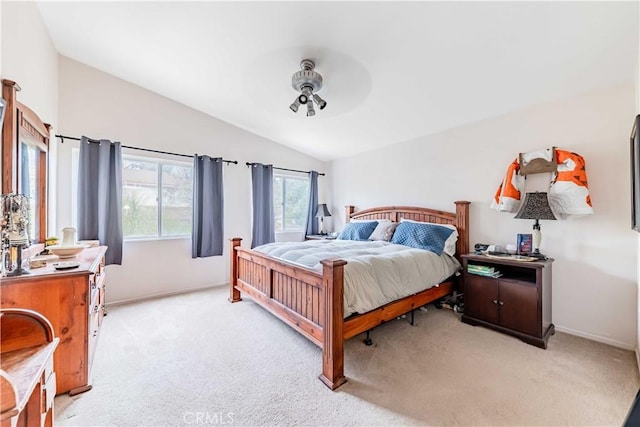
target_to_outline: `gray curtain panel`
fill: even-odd
[[[305,227],[306,235],[315,235],[319,233],[318,226],[318,220],[315,216],[318,204],[318,171],[310,171],[309,175],[310,187],[310,194]]]
[[[274,211],[273,204],[273,166],[256,163],[251,166],[252,174],[253,223],[252,238],[251,248],[275,241]]]
[[[193,182],[193,208],[192,241],[192,258],[217,256],[223,254],[223,179],[222,158],[212,158],[208,156],[199,156],[195,154],[194,159]]]
[[[102,245],[109,246],[105,258],[106,264],[122,264],[123,229],[122,218],[122,167],[121,146],[119,142],[113,142],[106,140],[95,141],[83,136],[80,145],[78,184],[78,240],[99,240]]]

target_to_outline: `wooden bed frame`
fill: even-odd
[[[321,348],[323,353],[322,372],[319,377],[332,391],[346,382],[344,374],[344,341],[399,316],[452,293],[455,281],[450,280],[418,293],[392,302],[366,313],[354,315],[344,320],[343,291],[343,277],[345,260],[329,259],[321,261],[323,268],[322,273],[274,258],[262,253],[240,247],[242,238],[232,238],[231,243],[231,258],[230,303],[241,301],[241,292],[245,293],[257,303],[299,332]],[[458,229],[457,256],[468,253],[469,245],[468,223],[469,201],[456,201],[456,212],[452,213],[417,207],[384,207],[367,209],[354,213],[354,206],[346,206],[347,222],[351,219],[389,219],[397,223],[402,218],[413,220],[455,225]]]

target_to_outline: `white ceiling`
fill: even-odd
[[[524,107],[623,82],[634,81],[638,57],[638,2],[270,2],[43,2],[38,5],[58,52],[240,127],[323,160],[329,160],[448,129]],[[299,69],[300,60],[307,57],[316,60],[316,70],[324,76],[325,87],[318,93],[328,101],[326,109],[308,118],[302,108],[296,115],[287,108],[297,95],[291,87],[291,75]]]

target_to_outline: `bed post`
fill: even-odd
[[[456,253],[459,257],[464,254],[469,253],[469,201],[455,201],[456,209],[456,224],[459,234]]]
[[[320,314],[324,316],[323,333],[323,354],[322,373],[318,378],[333,391],[347,381],[344,375],[344,311],[343,288],[344,267],[346,261],[338,259],[321,260],[323,267],[323,310]]]
[[[355,206],[351,205],[346,205],[345,208],[345,223],[349,223],[351,218],[351,216],[355,211]]]
[[[229,284],[230,288],[230,295],[228,300],[232,303],[241,301],[242,300],[240,291],[236,288],[238,277],[238,253],[235,247],[240,247],[242,239],[240,238],[230,238],[231,245],[231,249],[230,254],[231,258],[230,271],[230,275],[231,275]]]

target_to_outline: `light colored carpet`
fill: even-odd
[[[621,425],[640,383],[633,353],[561,333],[551,337],[547,351],[539,349],[515,339],[484,328],[464,325],[453,311],[429,308],[429,312],[416,312],[416,327],[399,319],[373,330],[374,347],[364,346],[361,335],[346,342],[345,369],[349,382],[333,393],[317,379],[321,366],[321,353],[319,349],[248,299],[236,304],[227,303],[227,288],[219,288],[111,308],[104,321],[93,369],[93,390],[75,397],[61,396],[55,399],[57,425],[416,425]]]

